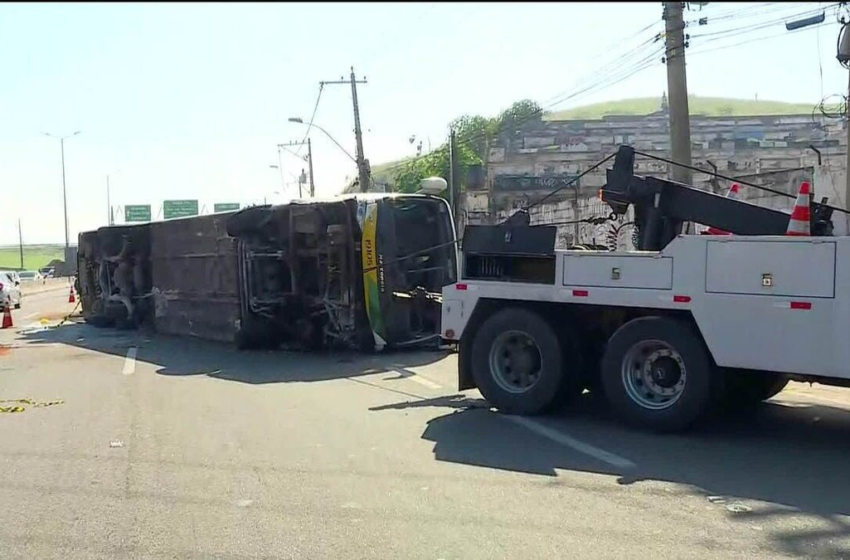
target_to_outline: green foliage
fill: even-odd
[[[478,115],[465,115],[453,120],[450,126],[455,132],[457,141],[461,188],[471,166],[486,165],[490,143],[498,135],[503,132],[512,133],[528,123],[540,122],[544,113],[537,103],[531,100],[523,100],[515,103],[495,118],[489,118]],[[420,181],[427,177],[439,176],[449,181],[449,147],[445,142],[436,150],[420,158],[412,159],[400,165],[394,176],[395,189],[399,192],[411,193],[418,190]]]
[[[535,101],[526,99],[521,101],[516,102],[508,109],[502,112],[498,118],[498,131],[510,134],[529,124],[541,122],[544,114],[542,108]]]

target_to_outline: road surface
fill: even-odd
[[[344,354],[320,356],[279,352],[243,353],[218,344],[94,328],[73,322],[54,327],[73,307],[63,290],[31,295],[15,317],[15,329],[0,331],[0,398],[64,403],[0,415],[0,549],[8,558],[409,558],[420,559],[519,558],[850,558],[850,448],[850,390],[794,385],[749,417],[721,418],[686,436],[655,436],[622,428],[588,399],[576,409],[533,420],[492,413],[476,392],[455,392],[455,356],[432,352],[361,356]]]

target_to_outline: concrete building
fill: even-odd
[[[498,138],[490,148],[485,189],[466,192],[464,220],[468,223],[490,223],[498,221],[565,184],[615,151],[619,145],[628,144],[647,154],[669,158],[670,148],[668,117],[663,99],[661,111],[647,116],[611,116],[595,120],[538,121],[512,135]],[[831,204],[844,207],[842,189],[846,154],[846,128],[843,120],[825,118],[819,113],[803,115],[717,117],[691,116],[692,159],[694,166],[758,184],[769,184],[776,189],[795,194],[802,179],[812,180],[817,198],[829,195]],[[609,213],[610,209],[598,199],[598,191],[605,183],[605,170],[609,163],[579,179],[576,187],[568,187],[532,210],[532,222],[571,222]],[[565,223],[559,236],[563,245],[577,242],[603,244],[611,242],[611,231],[616,225],[596,226]],[[742,189],[742,196],[751,202],[789,210],[794,200],[749,188]],[[667,163],[639,157],[636,164],[637,174],[668,176]],[[721,194],[727,192],[730,182],[716,179],[705,173],[694,173],[694,184]]]

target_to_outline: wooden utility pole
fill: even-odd
[[[454,224],[456,229],[459,227],[461,211],[460,206],[460,199],[461,183],[459,161],[455,129],[451,129],[449,140],[449,200]]]
[[[686,44],[684,30],[683,10],[684,2],[665,2],[663,15],[666,31],[666,50],[665,57],[667,68],[667,74],[671,160],[690,166],[692,162],[687,81],[686,76],[685,53]],[[671,165],[668,174],[673,181],[692,185],[692,170],[676,165]]]
[[[24,270],[24,256],[22,235],[21,221],[19,217],[18,221],[19,237],[20,266],[20,270]]]
[[[313,161],[311,145],[311,142],[308,136],[307,140],[308,154],[308,160],[310,196],[311,198],[315,198],[315,185],[314,180]]]
[[[315,196],[315,187],[313,169],[313,163],[311,143],[309,136],[305,142],[292,141],[285,144],[278,144],[278,151],[280,152],[281,148],[285,149],[292,154],[308,163],[309,175],[309,190],[311,199]],[[307,157],[299,155],[297,152],[293,152],[287,147],[305,145],[306,143],[308,151]],[[299,197],[302,193],[299,189]],[[301,183],[299,182],[299,188],[301,188]]]
[[[356,79],[353,67],[351,69],[350,80],[347,81],[342,78],[337,81],[326,81],[320,82],[320,86],[338,84],[350,84],[352,92],[356,145],[356,161],[358,169],[360,189],[361,192],[368,192],[370,181],[370,173],[368,160],[365,158],[364,153],[359,108],[356,85],[367,83],[366,78],[359,80]]]

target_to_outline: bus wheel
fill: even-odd
[[[473,376],[482,395],[499,410],[506,413],[531,415],[541,413],[560,403],[565,396],[581,393],[580,377],[573,372],[564,370],[567,364],[573,367],[577,360],[566,359],[564,348],[554,330],[546,320],[536,313],[522,308],[507,308],[494,313],[482,323],[472,342],[471,355],[471,367]]]

